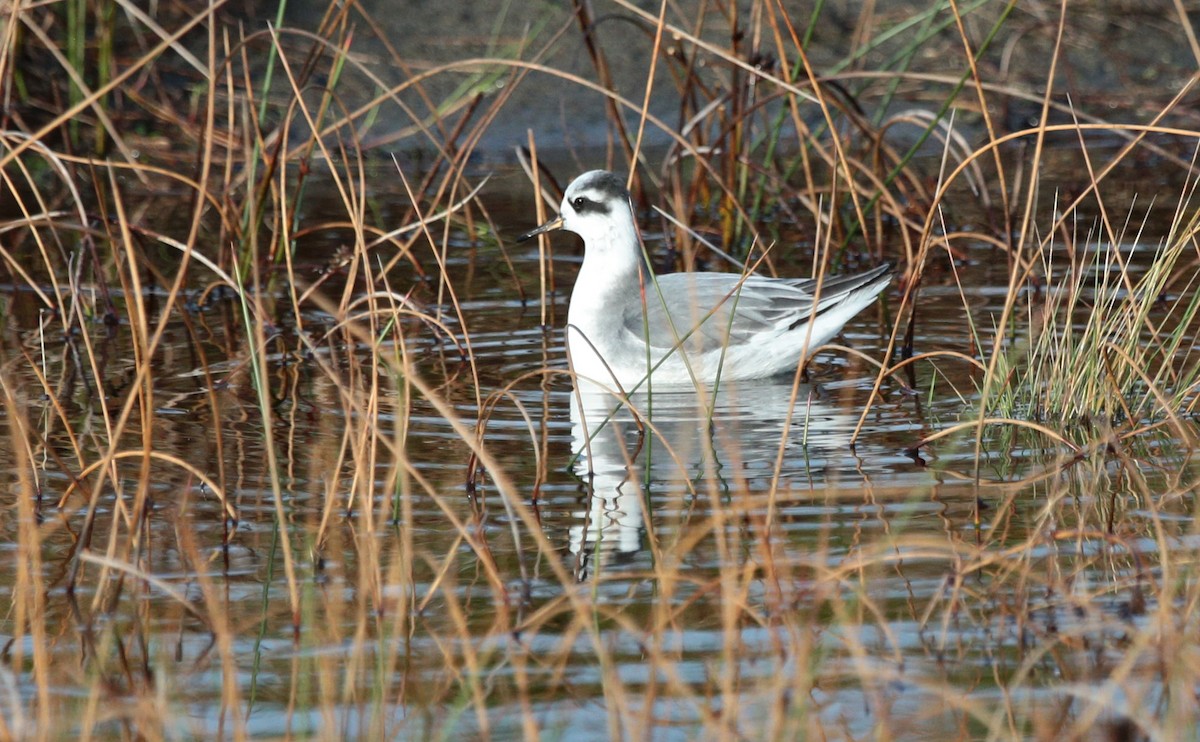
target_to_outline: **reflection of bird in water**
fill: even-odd
[[[614,379],[630,391],[652,370],[655,384],[712,383],[719,379],[764,379],[793,372],[801,361],[839,332],[850,319],[874,301],[890,281],[890,266],[880,266],[863,274],[829,277],[822,280],[778,278],[730,273],[674,273],[653,277],[646,267],[628,193],[623,178],[598,169],[577,177],[566,190],[559,217],[518,238],[523,239],[561,228],[583,236],[586,254],[572,293],[568,315],[567,342],[575,374],[605,383]]]
[[[727,490],[768,489],[783,439],[785,463],[783,478],[820,465],[822,453],[847,449],[857,416],[838,412],[816,397],[816,388],[802,384],[791,409],[792,384],[779,381],[724,383],[716,394],[700,394],[694,389],[632,395],[629,405],[622,405],[617,396],[592,383],[580,380],[571,400],[572,448],[578,457],[573,468],[587,486],[587,508],[573,514],[579,520],[569,529],[569,549],[576,559],[576,574],[581,580],[589,577],[593,569],[612,559],[621,562],[636,559],[644,547],[646,505],[652,492],[660,499],[669,492],[686,496],[700,481]]]

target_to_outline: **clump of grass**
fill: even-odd
[[[1081,198],[1062,212],[1054,211],[1049,236],[1018,252],[1002,319],[992,327],[994,338],[979,389],[976,447],[985,422],[1018,421],[1079,453],[1079,446],[1102,445],[1168,425],[1181,444],[1190,445],[1196,437],[1182,416],[1193,403],[1200,362],[1193,348],[1200,302],[1195,291],[1198,217],[1193,202],[1195,182],[1191,180],[1182,192],[1167,230],[1154,248],[1147,245],[1142,225],[1128,235],[1129,219],[1120,229],[1112,226],[1098,181],[1091,184],[1099,214],[1085,236],[1077,236]],[[988,347],[976,329],[973,336],[977,345]]]
[[[1043,254],[1049,285],[1029,302],[1026,340],[1009,345],[1003,384],[996,403],[1012,414],[1068,428],[1091,422],[1130,429],[1169,419],[1175,420],[1185,410],[1200,371],[1200,359],[1193,350],[1200,293],[1196,291],[1197,223],[1194,208],[1182,201],[1171,232],[1156,249],[1141,245],[1136,236],[1115,243],[1087,238],[1083,244],[1095,246],[1074,251],[1050,246]],[[1153,250],[1152,260],[1137,259],[1135,251]],[[1065,266],[1054,265],[1059,260],[1070,262]],[[1136,265],[1148,263],[1143,272]]]

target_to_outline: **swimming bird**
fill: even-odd
[[[567,347],[574,374],[602,384],[617,382],[628,392],[649,377],[654,385],[711,384],[720,379],[755,379],[793,373],[800,362],[839,332],[847,321],[875,300],[890,280],[890,264],[863,273],[818,280],[762,277],[756,275],[684,272],[653,276],[644,260],[628,190],[621,176],[595,169],[578,176],[566,190],[558,217],[517,238],[521,241],[545,232],[561,229],[579,234],[584,240],[584,260],[572,292],[568,312]]]

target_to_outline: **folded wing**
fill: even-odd
[[[815,316],[839,304],[855,291],[877,282],[891,269],[884,265],[862,274],[827,278],[820,287],[820,299],[813,308],[818,282],[810,279],[780,279],[724,273],[676,273],[657,277],[657,291],[653,284],[647,285],[644,312],[641,302],[630,302],[623,318],[625,329],[640,338],[648,337],[651,346],[666,350],[681,343],[692,351],[703,351],[727,345],[745,344],[761,333],[780,333],[799,328]]]

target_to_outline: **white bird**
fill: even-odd
[[[567,187],[558,217],[518,238],[524,240],[548,231],[563,229],[582,236],[585,248],[584,260],[571,296],[568,314],[567,347],[574,374],[605,385],[615,382],[630,392],[649,376],[653,384],[675,385],[770,377],[794,372],[798,364],[840,331],[847,321],[875,300],[890,280],[890,265],[883,265],[864,273],[818,280],[775,278],[728,273],[673,273],[653,277],[644,260],[628,190],[619,175],[597,169],[580,175]]]

